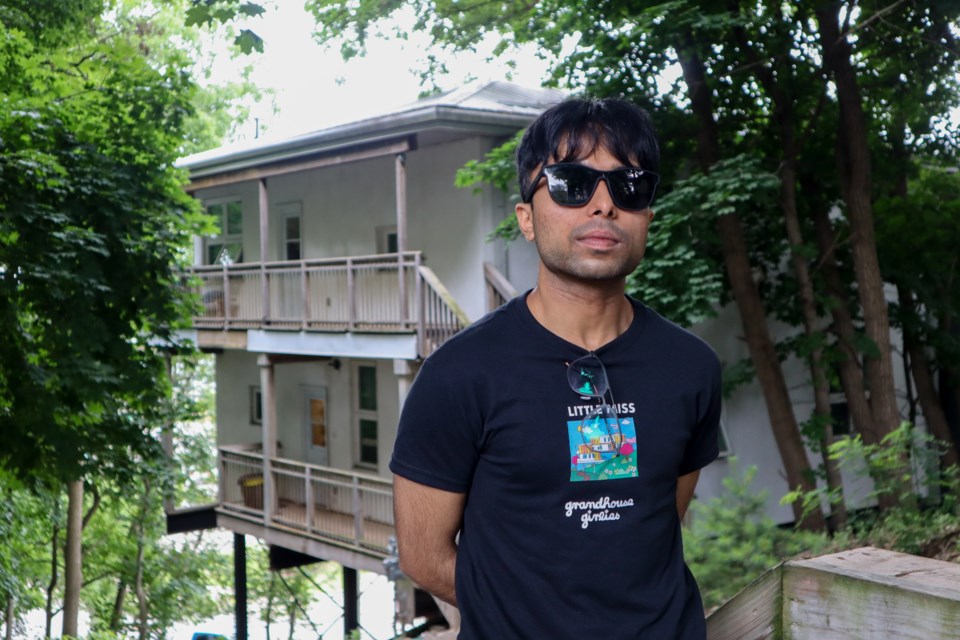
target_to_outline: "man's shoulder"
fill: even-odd
[[[521,303],[521,297],[517,297],[504,304],[463,329],[442,344],[427,360],[437,365],[451,360],[462,362],[464,358],[486,353],[499,348],[508,348],[507,344],[522,332],[522,321],[515,307]]]
[[[687,355],[699,356],[719,363],[719,359],[713,347],[702,338],[686,328],[666,318],[638,301],[633,301],[646,317],[644,331],[650,339],[662,345],[672,352],[680,351]]]

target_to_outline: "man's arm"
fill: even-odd
[[[677,509],[680,519],[682,520],[692,499],[700,474],[700,469],[679,477],[677,483],[676,499],[677,503]]]
[[[399,476],[394,476],[394,509],[400,569],[419,586],[444,601],[456,606],[455,579],[455,569],[457,549],[456,537],[461,527],[466,494],[449,492],[419,484]]]

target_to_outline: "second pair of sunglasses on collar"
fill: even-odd
[[[660,177],[655,173],[637,168],[628,167],[604,171],[591,168],[581,164],[571,163],[559,163],[544,166],[536,176],[523,198],[523,202],[530,202],[539,185],[541,178],[545,178],[549,195],[556,204],[563,206],[582,206],[590,201],[601,178],[605,181],[614,203],[618,208],[626,210],[645,210],[652,202]]]

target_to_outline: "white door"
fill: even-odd
[[[306,461],[313,464],[329,466],[328,451],[328,440],[329,436],[326,391],[325,387],[308,387],[303,389],[304,400],[303,405],[303,421],[306,444],[305,448],[306,454]]]

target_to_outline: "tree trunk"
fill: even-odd
[[[838,340],[841,358],[838,364],[838,372],[854,428],[867,443],[879,443],[879,438],[873,428],[873,418],[867,398],[859,361],[859,354],[855,348],[856,330],[835,256],[836,242],[826,208],[814,207],[813,214],[822,273],[826,284],[829,306],[833,322],[833,330]]]
[[[149,609],[143,580],[144,574],[145,532],[152,484],[149,479],[144,479],[144,493],[141,503],[141,507],[137,522],[137,548],[135,582],[135,589],[138,605],[138,627],[140,640],[147,640],[149,633]]]
[[[871,196],[872,170],[866,124],[856,79],[856,72],[851,63],[851,48],[845,34],[840,34],[839,21],[840,2],[818,7],[816,11],[825,70],[833,77],[840,109],[839,137],[842,147],[840,173],[851,234],[850,240],[860,303],[862,308],[866,334],[876,347],[876,354],[864,354],[864,367],[870,391],[870,404],[875,435],[881,438],[899,426],[900,418],[895,396],[888,310],[876,249]]]
[[[927,425],[932,435],[944,445],[945,449],[941,457],[941,466],[946,467],[960,463],[957,450],[953,443],[949,425],[937,394],[929,361],[923,347],[905,324],[903,331],[904,348],[909,357],[910,371],[916,385],[916,393]],[[912,293],[902,285],[898,285],[898,294],[901,307],[911,313],[915,313],[915,305]]]
[[[754,280],[741,221],[737,214],[718,216],[718,229],[722,244],[726,270],[741,317],[747,344],[764,397],[773,433],[783,462],[789,488],[809,492],[816,488],[804,446],[794,414],[787,387],[767,324],[766,315],[758,289]],[[694,115],[699,119],[698,140],[698,152],[701,168],[706,174],[720,158],[718,139],[709,90],[701,60],[694,51],[692,36],[688,36],[687,46],[678,54]],[[802,504],[798,501],[793,504],[794,517],[798,525],[808,529],[823,530],[826,525],[822,512],[818,510],[804,517]]]
[[[807,260],[802,252],[803,242],[796,205],[796,187],[795,154],[784,162],[781,177],[781,205],[784,215],[794,272],[798,282],[805,336],[809,339],[818,343],[822,341],[817,312],[815,294]],[[814,394],[814,418],[820,426],[819,447],[822,458],[826,482],[831,494],[838,496],[830,505],[835,529],[844,529],[848,521],[841,474],[836,461],[830,457],[829,447],[833,440],[832,414],[830,408],[830,392],[828,375],[823,363],[823,346],[817,346],[812,349],[808,359]],[[785,124],[785,137],[790,136],[791,142],[785,145],[785,149],[792,150],[792,128]]]
[[[265,621],[266,625],[265,630],[266,640],[271,640],[271,624],[273,616],[273,611],[275,592],[276,575],[274,572],[270,572],[270,580],[266,608]]]
[[[13,593],[8,592],[6,596],[5,621],[5,640],[12,640],[15,623],[15,605]]]
[[[82,582],[82,532],[83,510],[83,480],[70,481],[68,488],[68,496],[67,533],[65,555],[65,583],[64,590],[62,635],[78,637],[78,628],[80,593]]]
[[[128,586],[124,578],[120,578],[118,581],[115,600],[109,624],[109,630],[116,633],[120,631],[123,620],[123,608]]]
[[[53,597],[58,581],[59,529],[57,522],[59,514],[59,508],[60,500],[58,495],[54,504],[54,519],[53,530],[51,538],[51,578],[46,589],[46,595],[44,611],[45,615],[45,627],[44,638],[51,638],[52,634],[53,601]]]
[[[759,60],[743,27],[737,26],[735,31],[738,43],[764,89],[774,103],[774,120],[779,124],[783,154],[780,173],[780,202],[791,252],[791,260],[798,285],[805,336],[813,343],[822,343],[822,333],[818,328],[819,320],[814,289],[807,258],[803,254],[803,240],[796,200],[798,144],[795,135],[795,120],[792,100],[786,96],[771,69],[764,61]],[[829,446],[833,439],[833,432],[829,396],[829,380],[823,364],[823,347],[817,346],[812,349],[808,360],[814,394],[814,418],[820,426],[821,434],[818,440],[827,485],[832,495],[838,495],[840,499],[831,502],[833,526],[839,529],[845,528],[847,519],[842,480],[837,464],[829,455]]]

